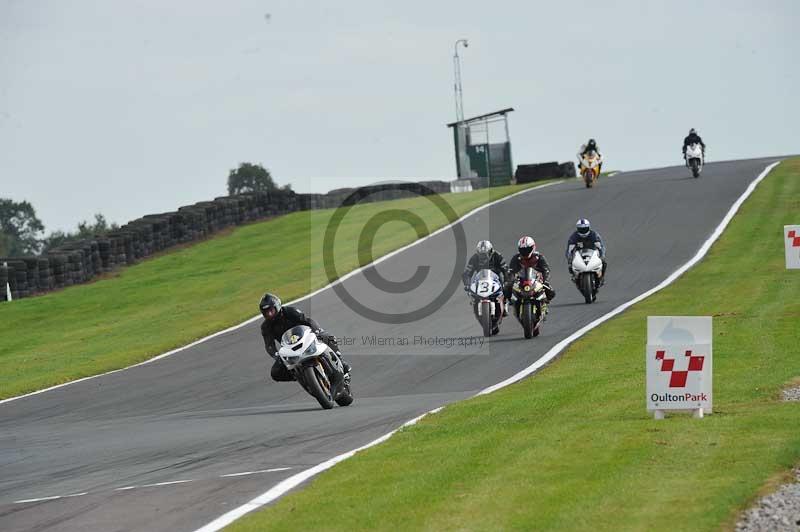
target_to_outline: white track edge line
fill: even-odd
[[[420,239],[414,241],[342,276],[327,285],[297,299],[284,303],[288,305],[299,303],[335,286],[371,267],[429,239],[440,233],[457,225],[478,212],[497,204],[508,200],[516,196],[564,182],[566,180],[559,180],[528,188],[479,206],[463,215],[453,222],[440,228]],[[99,378],[154,362],[183,351],[217,337],[244,327],[260,319],[261,315],[257,315],[242,322],[177,348],[132,365],[95,375],[88,376],[21,395],[0,400],[0,405],[89,380]]]
[[[279,467],[281,468],[262,469],[264,470],[249,471],[236,473],[224,474],[219,476],[219,478],[225,478],[245,476],[264,473],[277,472],[284,471],[292,469],[292,467]]]
[[[211,532],[220,530],[244,515],[273,501],[303,482],[332,467],[336,464],[351,457],[358,452],[379,444],[387,440],[398,431],[405,427],[414,425],[427,415],[441,411],[443,407],[439,407],[423,414],[406,422],[398,428],[360,447],[337,456],[294,475],[280,482],[264,493],[244,504],[224,514],[213,521],[196,530],[196,532]]]
[[[535,372],[556,356],[572,342],[600,324],[617,315],[636,303],[659,291],[669,285],[703,258],[722,233],[746,199],[750,196],[757,186],[781,160],[767,166],[750,184],[729,210],[723,219],[711,235],[692,258],[655,287],[634,298],[588,324],[554,346],[532,365],[503,381],[480,391],[474,397],[489,394],[516,382]],[[343,453],[315,466],[294,475],[275,485],[267,491],[248,502],[224,514],[213,521],[194,531],[196,532],[216,532],[248,513],[266,505],[310,478],[332,467],[336,464],[351,457],[358,452],[384,442],[402,428],[414,425],[427,415],[440,412],[445,406],[440,406],[407,422],[400,427],[356,449]]]

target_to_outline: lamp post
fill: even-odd
[[[458,47],[461,43],[465,49],[468,47],[468,43],[467,39],[458,39],[454,45],[454,55],[453,59],[454,63],[454,68],[455,82],[454,86],[456,111],[456,121],[461,122],[464,120],[463,95],[461,80],[461,72],[460,57],[458,54]]]

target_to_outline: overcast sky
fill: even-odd
[[[454,41],[465,36],[471,44],[462,54],[465,113],[470,116],[509,107],[514,164],[573,159],[578,146],[590,136],[596,137],[610,169],[632,169],[679,164],[682,137],[694,126],[709,144],[709,160],[800,153],[800,3],[796,1],[627,1],[623,2],[465,1],[218,1],[0,0],[0,197],[31,201],[48,230],[69,229],[99,211],[117,223],[225,194],[227,171],[243,161],[263,163],[280,184],[291,183],[297,192],[319,192],[391,178],[452,179],[455,173],[452,137],[445,124],[454,120],[452,55]]]

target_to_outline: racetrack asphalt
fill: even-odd
[[[531,234],[553,268],[552,283],[558,293],[540,337],[525,341],[520,326],[511,318],[503,322],[499,336],[484,340],[460,286],[433,315],[407,323],[387,324],[363,317],[349,308],[331,288],[298,305],[343,341],[343,351],[353,366],[354,405],[325,411],[295,383],[272,383],[257,322],[154,362],[0,405],[0,530],[193,530],[260,494],[284,478],[379,437],[412,418],[441,405],[467,397],[524,369],[570,333],[659,283],[694,255],[736,200],[773,158],[707,164],[700,179],[693,179],[684,166],[624,173],[603,179],[589,191],[577,179],[521,194],[476,213],[461,223],[470,255],[477,240],[488,238],[509,260],[521,235]],[[376,265],[378,274],[393,281],[409,280],[420,265],[430,267],[423,284],[405,293],[388,293],[371,286],[367,269],[341,283],[358,302],[386,313],[403,313],[421,308],[443,290],[457,265],[455,232],[448,229]],[[566,241],[578,217],[588,217],[607,242],[609,265],[607,280],[595,303],[589,306],[569,280],[564,255]]]

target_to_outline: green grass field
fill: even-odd
[[[299,212],[264,222],[239,227],[231,232],[119,271],[109,278],[46,295],[0,305],[0,399],[134,364],[241,322],[257,314],[257,302],[265,290],[276,292],[287,302],[328,284],[321,253],[324,231],[333,214],[333,210]],[[452,221],[425,197],[355,206],[343,219],[334,244],[335,265],[340,276],[414,240]],[[500,187],[442,196],[457,217],[485,203],[531,186]],[[420,217],[412,224],[395,220],[379,228],[371,251],[357,237],[369,219],[390,209],[408,210]]]
[[[230,530],[511,530],[714,530],[732,528],[738,514],[765,486],[772,485],[800,458],[800,404],[780,402],[780,390],[800,374],[800,271],[785,271],[781,226],[797,222],[800,214],[800,158],[782,163],[763,181],[704,260],[672,285],[586,335],[567,349],[560,358],[533,377],[495,393],[455,404],[396,434],[385,444],[366,450],[311,481],[311,485],[231,525]],[[700,420],[679,414],[657,422],[645,412],[644,357],[647,315],[714,315],[714,414]]]

